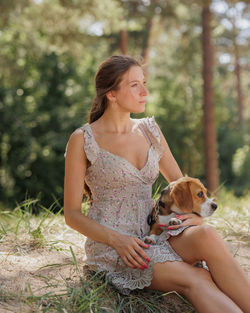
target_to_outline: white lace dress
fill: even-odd
[[[137,119],[140,128],[146,137],[150,137],[150,141],[151,145],[148,152],[148,158],[144,167],[139,170],[125,159],[100,148],[95,140],[91,127],[87,122],[82,128],[85,141],[84,149],[91,166],[87,167],[85,180],[92,193],[92,200],[88,214],[88,217],[118,232],[143,239],[148,233],[150,229],[147,223],[147,217],[154,205],[152,197],[152,185],[158,177],[159,171],[159,167],[158,163],[164,152],[160,144],[160,134],[153,116],[152,118]],[[151,262],[147,263],[149,268],[144,270],[138,269],[132,269],[125,264],[115,250],[110,246],[87,239],[85,244],[86,258],[86,263],[89,264],[97,270],[105,270],[108,281],[116,287],[122,294],[129,294],[130,290],[141,289],[150,285],[152,279],[153,267],[154,263],[169,261],[182,261],[181,257],[172,249],[167,239],[170,235],[174,236],[182,232],[184,228],[163,232],[156,244],[149,247],[145,251],[149,257]],[[147,132],[151,136],[146,136]]]

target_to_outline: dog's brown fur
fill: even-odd
[[[189,177],[184,177],[170,183],[161,193],[160,197],[155,206],[151,214],[151,218],[154,222],[151,228],[149,235],[145,240],[150,243],[149,236],[154,235],[159,236],[164,230],[157,224],[160,224],[160,217],[164,216],[168,216],[172,213],[182,214],[185,213],[195,213],[201,216],[210,216],[217,207],[217,205],[207,198],[207,190],[201,182],[197,179]],[[181,224],[181,220],[173,217],[169,221],[169,225]],[[207,208],[211,205],[211,210]],[[206,205],[204,208],[204,203]]]

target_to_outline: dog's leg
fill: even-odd
[[[159,218],[158,217],[156,221],[153,225],[149,233],[149,235],[144,238],[144,242],[145,242],[149,244],[155,244],[157,240],[157,237],[164,231],[158,226],[159,222]]]
[[[144,238],[144,242],[148,244],[156,244],[157,240],[157,238],[158,236],[154,234],[150,234],[152,235],[147,236]]]

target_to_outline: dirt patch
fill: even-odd
[[[43,295],[48,292],[58,292],[65,288],[65,282],[76,281],[78,277],[71,253],[69,248],[71,244],[79,267],[81,270],[84,264],[82,260],[83,256],[83,249],[84,237],[74,231],[68,229],[64,234],[62,240],[68,243],[63,243],[59,246],[44,245],[27,235],[19,236],[18,239],[13,236],[9,236],[1,243],[0,250],[0,264],[1,268],[0,277],[0,313],[8,313],[13,312],[17,313],[36,312],[42,312],[36,304],[27,302],[27,295]],[[244,241],[240,241],[236,238],[227,238],[230,250],[250,279],[250,246]]]
[[[32,239],[29,235],[24,235],[14,240],[14,236],[7,237],[0,247],[0,264],[1,268],[0,277],[0,313],[7,312],[23,313],[30,312],[41,312],[38,308],[34,310],[31,303],[25,304],[27,297],[33,295],[40,296],[45,294],[50,291],[55,292],[59,292],[65,288],[65,281],[73,281],[79,277],[76,273],[76,268],[72,261],[73,259],[69,248],[71,244],[61,244],[61,247],[42,246],[44,244]],[[72,239],[72,246],[79,268],[84,265],[82,258],[84,238],[77,233],[71,230],[65,236],[64,240]]]
[[[228,241],[228,245],[229,249],[235,258],[239,263],[250,280],[250,244],[244,241],[238,241],[238,240],[234,238],[233,237],[229,243]]]

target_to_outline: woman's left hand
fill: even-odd
[[[168,226],[169,225],[164,225],[168,230],[172,230],[180,228],[184,226],[189,226],[194,225],[192,226],[202,225],[203,223],[203,218],[195,214],[191,213],[192,214],[176,215],[176,216],[178,219],[182,221],[182,223],[178,225],[174,225]]]

